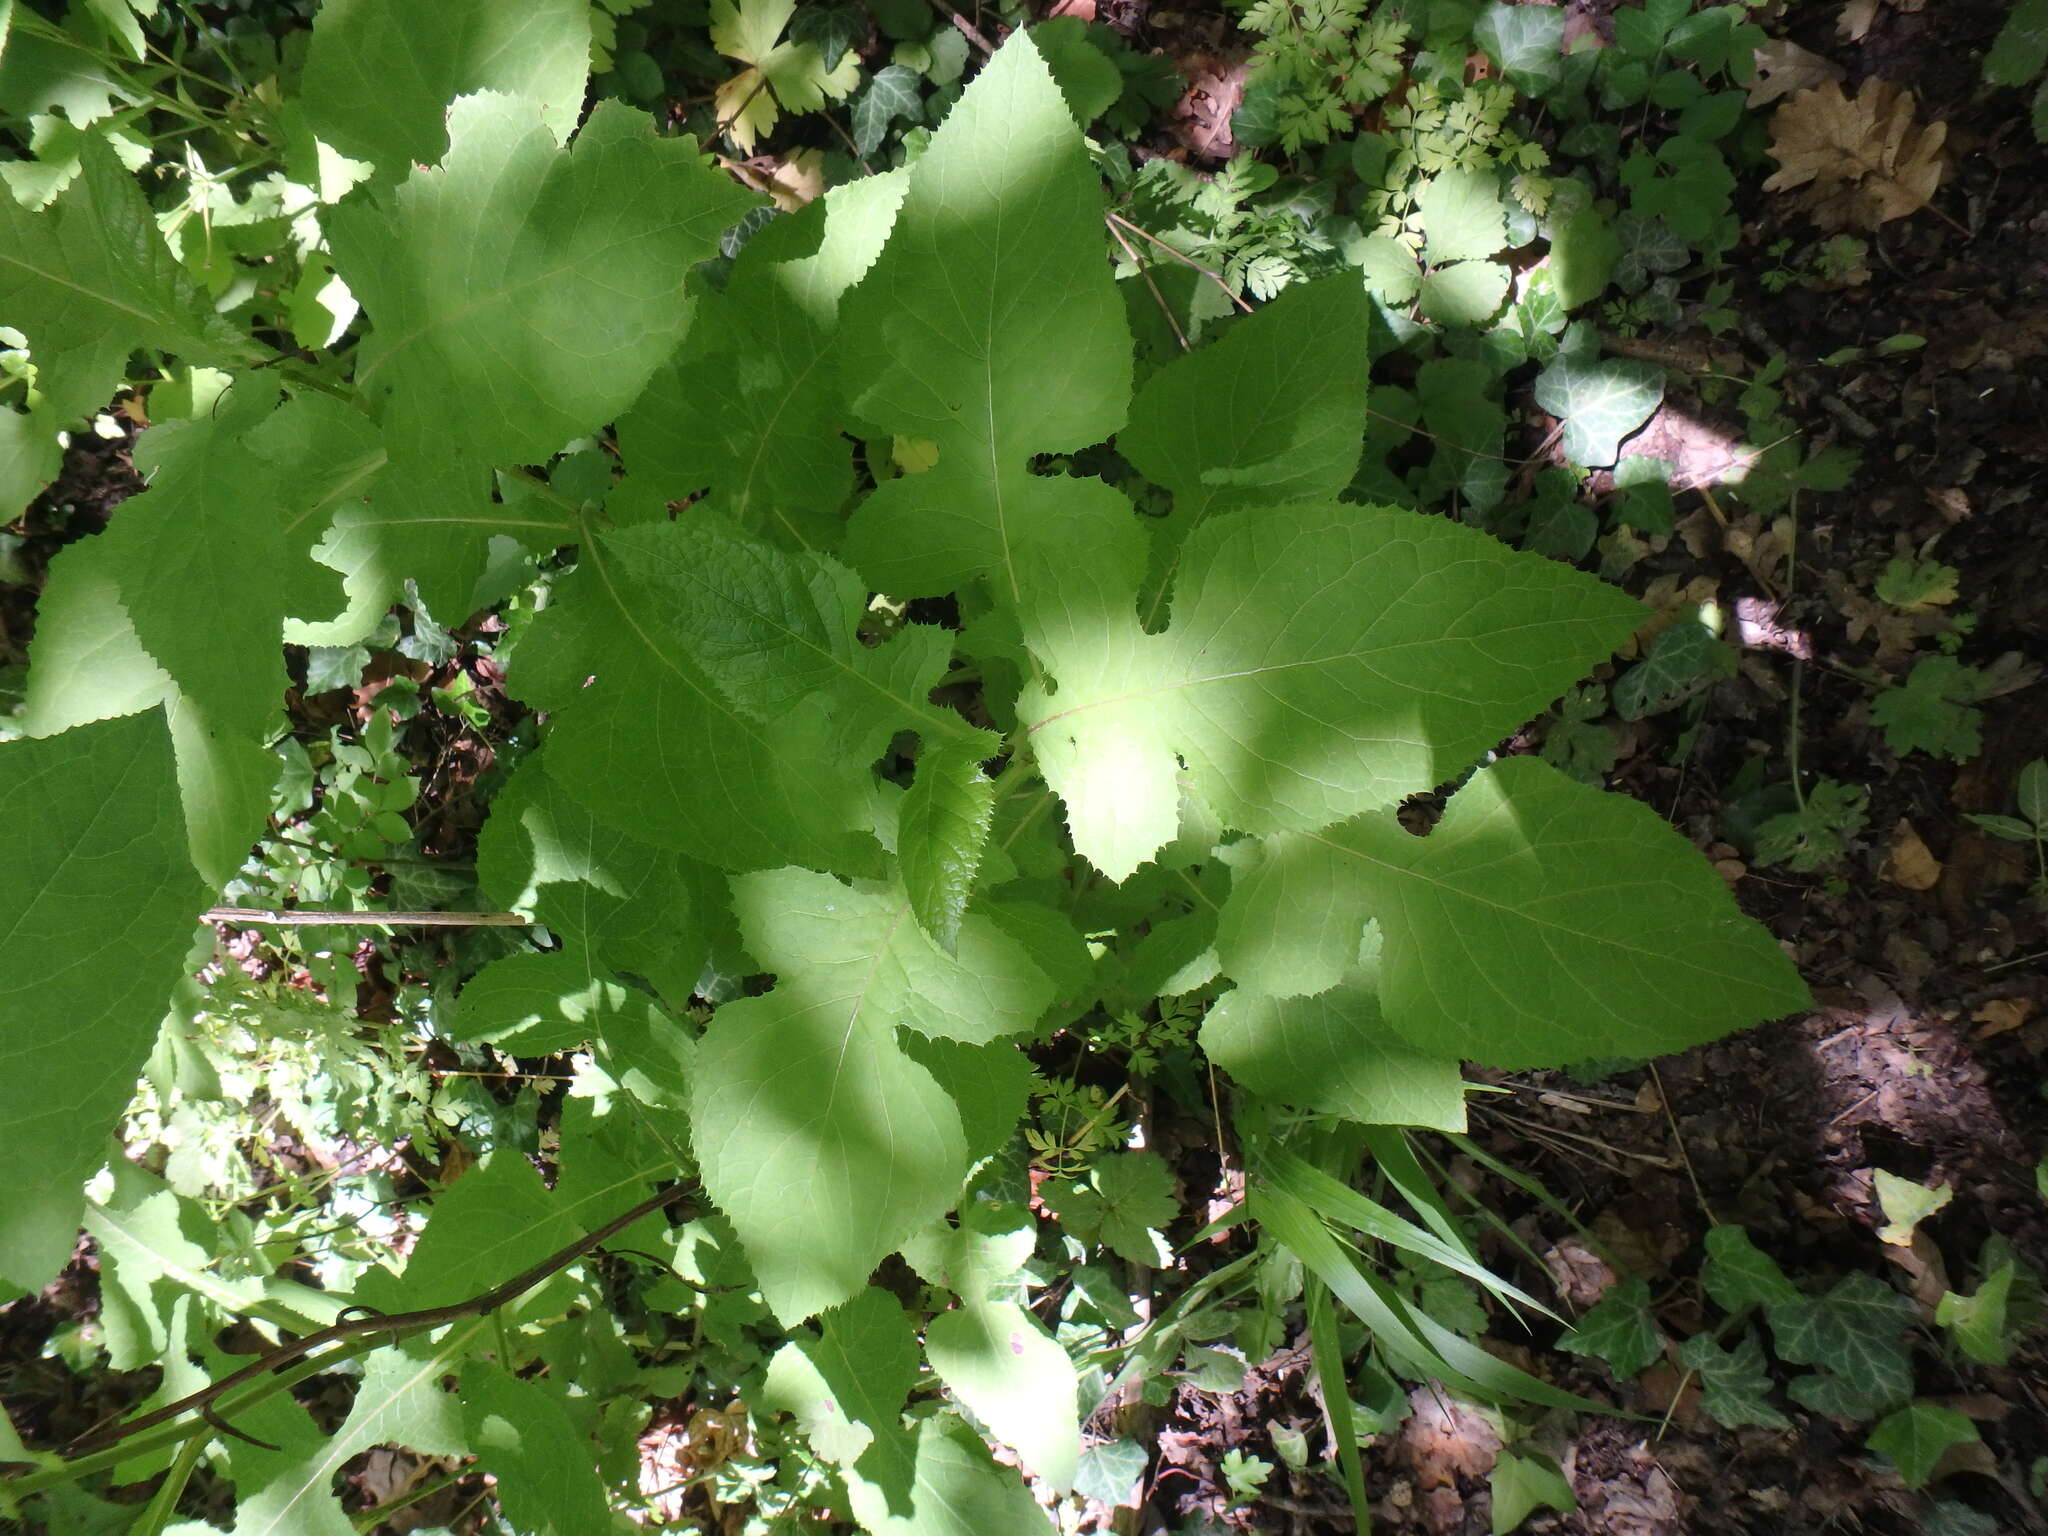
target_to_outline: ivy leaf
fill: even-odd
[[[1824,1379],[1806,1378],[1794,1384],[1793,1395],[1805,1402],[1819,1385],[1823,1396],[1808,1406],[1830,1403],[1827,1412],[1850,1406],[1847,1417],[1863,1417],[1911,1396],[1913,1374],[1903,1336],[1916,1318],[1912,1303],[1871,1275],[1855,1274],[1845,1277],[1826,1296],[1776,1303],[1767,1311],[1777,1352],[1785,1361],[1822,1367],[1854,1400],[1842,1399]]]
[[[1355,984],[1303,999],[1265,998],[1240,989],[1225,993],[1205,1016],[1200,1036],[1204,1053],[1245,1087],[1298,1108],[1337,1115],[1362,1124],[1418,1125],[1459,1132],[1465,1128],[1464,1082],[1454,1059],[1419,1051],[1391,1034],[1372,990]]]
[[[543,463],[568,441],[606,424],[632,402],[688,324],[689,308],[676,300],[690,266],[715,252],[717,235],[751,205],[751,197],[700,164],[690,141],[657,137],[651,118],[610,100],[598,104],[565,152],[532,100],[485,93],[461,98],[447,109],[449,150],[437,169],[417,168],[402,186],[337,206],[326,217],[336,267],[375,323],[361,351],[357,388],[379,411],[395,458],[429,463],[454,441],[479,460],[502,464]]]
[[[1986,692],[1986,675],[1947,656],[1921,657],[1903,685],[1882,691],[1871,704],[1872,719],[1882,728],[1888,748],[1901,756],[1916,750],[1961,763],[1977,755],[1981,747],[1980,715],[1974,706]]]
[[[1943,1455],[1953,1447],[1980,1442],[1981,1437],[1974,1424],[1960,1412],[1931,1402],[1916,1402],[1889,1415],[1871,1432],[1867,1446],[1890,1459],[1908,1488],[1923,1488],[1931,1479]]]
[[[836,70],[845,54],[865,39],[869,25],[866,14],[856,5],[803,5],[798,7],[789,22],[788,33],[792,43],[812,45],[816,48],[821,67],[828,72]]]
[[[879,1260],[951,1206],[968,1169],[968,1148],[959,1111],[932,1075],[897,1044],[896,1028],[985,1044],[1030,1027],[1051,999],[1051,985],[1015,943],[978,915],[962,922],[958,958],[946,956],[918,927],[902,894],[799,870],[736,877],[735,906],[748,949],[779,977],[774,991],[721,1006],[699,1043],[690,1084],[692,1136],[707,1189],[734,1224],[772,1310],[791,1323],[855,1294]]]
[[[1187,535],[1213,514],[1256,505],[1335,497],[1351,483],[1362,449],[1367,394],[1366,299],[1355,279],[1342,276],[1293,285],[1253,314],[1232,323],[1219,340],[1170,362],[1151,376],[1132,401],[1129,422],[1117,438],[1117,450],[1150,479],[1174,493],[1172,514],[1154,524],[1154,554],[1142,610],[1149,626],[1162,611]]]
[[[0,882],[0,1015],[7,1020],[6,1045],[0,1049],[0,1159],[17,1185],[0,1212],[0,1277],[28,1292],[41,1288],[68,1260],[79,1220],[82,1183],[99,1165],[163,1017],[164,1001],[194,940],[194,919],[207,898],[188,861],[170,737],[161,713],[152,712],[72,729],[53,739],[0,744],[0,824],[8,828],[7,878]]]
[[[961,918],[971,897],[986,845],[994,809],[993,783],[982,774],[979,759],[970,749],[933,752],[923,759],[900,808],[897,833],[899,861],[906,890],[921,925],[949,955],[956,949]]]
[[[701,293],[686,344],[654,374],[646,390],[616,425],[620,451],[633,479],[670,501],[708,490],[703,506],[791,548],[826,547],[839,536],[835,517],[854,487],[850,446],[841,433],[845,412],[835,345],[840,298],[871,264],[886,238],[907,183],[901,173],[887,173],[833,188],[794,216],[777,219],[754,236],[736,259],[724,290]]]
[[[598,1476],[596,1449],[571,1416],[564,1387],[552,1377],[520,1378],[481,1358],[470,1358],[461,1370],[461,1413],[467,1444],[494,1476],[499,1501],[507,1520],[522,1529],[556,1532],[558,1536],[600,1536],[611,1529],[605,1485]]]
[[[1877,1234],[1882,1242],[1898,1246],[1911,1246],[1914,1231],[1919,1224],[1949,1204],[1953,1197],[1953,1188],[1945,1183],[1931,1188],[1880,1169],[1875,1171],[1874,1180],[1880,1205],[1887,1220]]]
[[[409,165],[439,162],[449,143],[448,103],[458,97],[486,90],[530,99],[557,146],[566,143],[582,111],[591,44],[590,5],[584,0],[536,0],[509,8],[489,0],[452,0],[423,10],[402,0],[331,0],[315,15],[301,87],[301,102],[317,136],[347,156],[372,162],[386,175],[399,176]]]
[[[1474,171],[1454,169],[1438,173],[1418,193],[1417,205],[1424,233],[1423,261],[1432,268],[1444,263],[1488,258],[1498,253],[1506,243],[1506,221],[1493,177]]]
[[[851,115],[856,149],[862,157],[874,153],[881,145],[893,123],[901,119],[915,124],[922,119],[922,100],[917,72],[903,65],[891,64],[877,71],[855,100]]]
[[[1134,572],[1103,558],[1033,562],[1024,635],[1058,688],[1035,682],[1018,703],[1046,781],[1064,798],[1076,847],[1111,879],[1123,880],[1174,835],[1181,776],[1226,824],[1257,833],[1315,829],[1446,780],[1560,692],[1630,631],[1640,610],[1630,599],[1579,573],[1509,550],[1473,529],[1392,509],[1304,505],[1205,524],[1188,539],[1170,628],[1146,636],[1129,614]],[[1440,619],[1446,610],[1461,616],[1449,634]]]
[[[1802,1295],[1773,1260],[1757,1248],[1744,1227],[1724,1224],[1711,1228],[1705,1238],[1706,1260],[1701,1269],[1701,1282],[1710,1297],[1727,1312],[1738,1313],[1750,1308],[1798,1302]]]
[[[1709,1333],[1686,1340],[1679,1348],[1680,1365],[1699,1374],[1702,1387],[1701,1408],[1717,1422],[1727,1428],[1754,1426],[1770,1429],[1790,1429],[1790,1420],[1766,1401],[1771,1385],[1761,1345],[1753,1331],[1745,1333],[1732,1350],[1723,1350]]]
[[[1634,1278],[1615,1287],[1585,1314],[1573,1331],[1560,1341],[1559,1348],[1606,1361],[1618,1379],[1626,1380],[1639,1374],[1663,1353],[1665,1342],[1652,1310],[1647,1282]]]
[[[1615,464],[1621,440],[1640,428],[1655,411],[1663,396],[1663,375],[1653,364],[1600,357],[1590,334],[1575,326],[1557,355],[1534,382],[1536,403],[1563,423],[1563,450],[1571,463],[1590,469]]]
[[[1974,1294],[1967,1296],[1945,1291],[1938,1304],[1935,1322],[1948,1330],[1966,1357],[1981,1364],[2002,1367],[2009,1363],[2013,1340],[2008,1324],[2009,1311],[2018,1269],[2016,1262],[2010,1260],[1987,1273]]]
[[[1612,692],[1615,710],[1624,720],[1636,720],[1671,709],[1717,679],[1734,675],[1734,651],[1694,617],[1684,617],[1659,632],[1640,661],[1615,682]]]
[[[1613,1054],[1655,1056],[1806,1005],[1808,993],[1770,934],[1740,914],[1724,884],[1687,841],[1639,802],[1574,783],[1535,758],[1516,757],[1480,770],[1455,797],[1430,835],[1414,838],[1390,815],[1366,816],[1319,835],[1275,838],[1256,882],[1231,890],[1217,938],[1226,972],[1235,976],[1266,935],[1319,906],[1375,913],[1385,933],[1380,969],[1380,1003],[1393,1029],[1421,1050],[1508,1067],[1582,1060],[1596,1038]],[[1264,972],[1267,985],[1283,991],[1310,990],[1351,963],[1341,933],[1324,928],[1315,947],[1297,951],[1298,981]]]
[[[1100,261],[1101,191],[1081,135],[1027,33],[1019,31],[985,65],[911,170],[909,189],[887,247],[842,307],[841,333],[856,417],[889,434],[930,440],[940,455],[935,468],[886,482],[855,511],[846,550],[873,587],[902,596],[938,594],[990,575],[1003,596],[1016,599],[1018,543],[1063,534],[1067,516],[1127,522],[1120,498],[1100,484],[1041,477],[1028,472],[1032,455],[1075,450],[1100,442],[1121,425],[1131,384],[1131,342],[1110,268]]]
[[[1473,26],[1473,38],[1522,94],[1533,97],[1545,95],[1562,77],[1562,43],[1565,17],[1558,8],[1509,4],[1491,0]]]
[[[1116,1154],[1098,1161],[1090,1172],[1088,1186],[1059,1180],[1041,1187],[1041,1196],[1065,1228],[1084,1241],[1102,1243],[1132,1263],[1151,1266],[1159,1263],[1158,1241],[1152,1229],[1168,1224],[1180,1210],[1173,1194],[1172,1175],[1159,1155],[1144,1150]]]

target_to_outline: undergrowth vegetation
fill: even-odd
[[[488,1470],[506,1530],[594,1531],[706,1500],[765,1532],[825,1512],[879,1533],[1041,1530],[1058,1495],[1124,1501],[1147,1448],[1100,1425],[1182,1380],[1224,1387],[1294,1340],[1312,1352],[1328,1433],[1298,1450],[1366,1514],[1358,1450],[1420,1381],[1514,1412],[1583,1402],[1476,1342],[1502,1319],[1554,1314],[1476,1256],[1485,1222],[1436,1159],[1466,1128],[1465,1061],[1500,1068],[1651,1058],[1803,1006],[1796,970],[1691,844],[1645,805],[1602,789],[1618,724],[1687,708],[1734,663],[1712,603],[1641,604],[1607,581],[1674,522],[1670,463],[1621,452],[1662,399],[1659,367],[1613,345],[1693,304],[1720,305],[1737,171],[1767,164],[1750,11],[1671,0],[1617,9],[1611,43],[1567,37],[1563,8],[1445,0],[1255,4],[1233,154],[1211,173],[1134,141],[1181,82],[1099,22],[771,0],[189,6],[94,0],[59,19],[0,3],[0,94],[20,156],[0,167],[0,499],[11,516],[58,474],[65,435],[135,438],[147,488],[50,563],[27,666],[4,677],[0,800],[11,848],[0,903],[0,1297],[36,1292],[92,1237],[104,1313],[67,1351],[159,1375],[127,1420],[31,1453],[0,1422],[0,1503],[55,1530],[197,1528],[207,1509],[245,1533],[369,1529],[332,1488],[350,1458],[385,1443]],[[1724,1228],[1709,1288],[1728,1321],[1684,1346],[1722,1423],[1769,1422],[1759,1332],[1906,1471],[1961,1431],[1914,1391],[1884,1298],[1803,1295]],[[1771,520],[1847,476],[1847,455],[1804,450],[1767,371],[1723,383],[1751,426],[1725,500]],[[1894,751],[1966,756],[1987,677],[1942,646],[1917,662],[1872,708]],[[1824,870],[1865,824],[1855,786],[1799,781],[1749,785],[1759,861]],[[1952,1325],[1963,1349],[1991,1351],[2030,1314],[2025,1267],[1991,1251]],[[1572,1337],[1626,1375],[1659,1347],[1644,1295],[1624,1290]],[[715,1409],[667,1486],[645,1478],[649,1402]],[[1190,1183],[1148,1135],[1168,1101],[1209,1123],[1212,1189]],[[1562,1504],[1555,1467],[1531,1447],[1503,1459],[1502,1507]],[[1874,602],[1925,616],[1956,599],[1938,567],[1902,569]],[[2041,847],[2048,804],[2036,763],[1991,831]],[[338,1423],[311,1415],[287,1388],[339,1372],[355,1383]],[[1514,448],[1519,393],[1557,421],[1556,456]],[[1240,1455],[1223,1475],[1254,1503],[1272,1466]],[[2013,84],[2040,71],[2023,40],[1999,56]],[[1534,719],[1540,751],[1499,750]]]

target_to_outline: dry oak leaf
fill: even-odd
[[[1944,168],[1941,151],[1948,130],[1945,123],[1917,124],[1913,94],[1890,82],[1871,77],[1852,100],[1833,80],[1793,96],[1772,115],[1770,152],[1782,167],[1763,183],[1770,192],[1803,189],[1800,200],[1820,226],[1831,231],[1852,226],[1869,229],[1925,208],[1941,180]]]
[[[1752,51],[1758,77],[1748,90],[1746,100],[1751,108],[1766,105],[1793,92],[1811,88],[1826,80],[1840,80],[1845,72],[1842,66],[1787,39],[1774,39]]]
[[[1909,890],[1922,891],[1931,889],[1939,882],[1943,867],[1941,861],[1934,856],[1909,820],[1903,818],[1898,821],[1893,843],[1887,854],[1880,877]]]

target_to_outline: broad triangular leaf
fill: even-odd
[[[1208,523],[1189,538],[1170,627],[1158,636],[1138,631],[1126,572],[1051,560],[1037,567],[1025,638],[1057,686],[1031,686],[1018,704],[1047,780],[1065,799],[1076,847],[1106,874],[1121,881],[1175,834],[1179,771],[1225,823],[1248,831],[1315,830],[1445,781],[1542,707],[1629,634],[1641,611],[1630,599],[1598,582],[1447,521],[1388,509],[1309,504]]]
[[[888,245],[841,309],[842,354],[852,369],[853,414],[883,431],[937,444],[935,468],[887,482],[857,510],[849,531],[848,554],[872,584],[896,595],[939,593],[990,576],[1003,596],[1015,597],[1017,547],[1057,525],[1073,485],[1029,474],[1031,455],[1074,450],[1099,442],[1121,426],[1131,381],[1131,348],[1121,303],[1102,253],[1101,192],[1082,137],[1028,35],[1020,31],[986,65],[911,170],[909,188]]]
[[[0,744],[0,824],[8,828],[7,874],[0,889],[0,1165],[8,1168],[12,1189],[0,1212],[0,1278],[35,1291],[61,1268],[71,1253],[86,1178],[98,1167],[162,1019],[164,1003],[189,948],[205,895],[188,862],[169,733],[162,715],[152,711],[70,731],[55,739]]]

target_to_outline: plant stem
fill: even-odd
[[[240,924],[256,926],[348,926],[505,927],[530,926],[532,919],[522,914],[501,912],[409,910],[361,911],[219,907],[202,914],[201,922]]]

